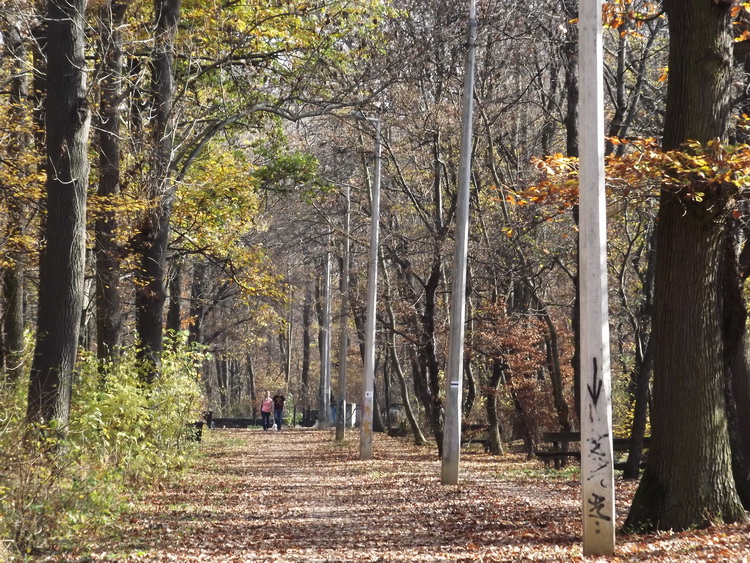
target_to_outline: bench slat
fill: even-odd
[[[580,460],[582,452],[568,449],[564,450],[560,449],[562,444],[571,444],[580,443],[580,432],[545,432],[542,437],[542,442],[550,445],[549,449],[541,450],[537,450],[533,453],[538,457],[545,460],[554,460],[556,469],[560,467],[560,462],[564,462],[568,458],[575,458]],[[612,442],[614,451],[618,452],[629,451],[631,444],[631,438],[627,437],[614,437]],[[643,438],[643,449],[646,450],[650,447],[650,435]],[[624,468],[625,463],[615,462],[615,468],[620,469]]]
[[[580,432],[547,432],[542,434],[542,442],[556,443],[565,442],[580,442]],[[614,448],[629,447],[631,439],[630,437],[615,437],[613,441]],[[648,447],[650,444],[650,435],[643,438],[644,447]]]
[[[538,450],[534,452],[535,456],[546,458],[553,458],[574,457],[580,459],[581,451],[566,451],[544,450]]]

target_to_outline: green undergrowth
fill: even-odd
[[[25,422],[28,371],[17,382],[0,382],[0,544],[0,560],[25,559],[48,551],[63,552],[85,548],[85,539],[106,527],[131,506],[136,491],[143,492],[170,479],[194,462],[198,449],[191,439],[192,422],[200,418],[203,404],[197,370],[205,355],[187,346],[183,337],[165,349],[158,375],[151,384],[145,384],[134,348],[124,349],[117,361],[103,366],[91,355],[84,353],[80,359],[74,381],[69,422],[65,429],[53,424],[31,428]]]

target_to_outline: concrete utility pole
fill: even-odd
[[[372,457],[373,434],[374,377],[375,365],[375,347],[378,262],[379,230],[381,162],[381,121],[376,118],[365,118],[375,126],[374,174],[372,186],[371,203],[371,230],[368,274],[365,337],[364,382],[363,415],[360,431],[360,459],[365,460]]]
[[[477,27],[475,0],[470,0],[468,34],[463,97],[462,120],[456,218],[456,225],[450,317],[449,349],[446,370],[446,409],[443,442],[441,483],[447,485],[458,484],[461,437],[461,413],[466,296],[465,292],[467,265],[472,134],[474,74]]]
[[[341,330],[339,360],[339,392],[336,416],[336,430],[335,441],[342,442],[345,436],[346,416],[346,395],[348,348],[348,317],[349,301],[348,297],[349,287],[349,268],[350,204],[350,187],[347,183],[345,187],[345,213],[341,276],[341,293],[340,326]]]
[[[583,555],[609,555],[614,553],[615,535],[614,483],[612,443],[610,362],[607,296],[606,213],[605,197],[602,14],[602,0],[580,0],[579,8],[580,139],[580,244],[579,271],[581,302],[581,378],[580,385],[581,407],[581,466],[583,537]]]
[[[330,319],[331,315],[330,306],[331,297],[330,293],[331,275],[330,242],[331,237],[329,232],[327,239],[327,246],[326,250],[323,286],[323,338],[321,354],[321,381],[319,403],[318,425],[320,429],[329,429],[332,423],[331,418],[330,400],[331,382],[330,360],[331,350],[331,326]]]

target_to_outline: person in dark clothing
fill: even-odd
[[[283,416],[283,412],[285,403],[285,397],[280,390],[277,394],[272,397],[274,412],[274,421],[275,421],[277,430],[281,430]]]

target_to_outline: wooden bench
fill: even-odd
[[[489,426],[481,424],[472,424],[464,428],[461,438],[461,443],[462,447],[471,445],[472,444],[481,444],[484,448],[485,452],[489,452],[489,439],[488,434]]]
[[[580,460],[581,455],[580,448],[580,432],[548,432],[543,434],[541,442],[549,445],[546,449],[539,450],[535,450],[535,455],[547,463],[551,460],[554,461],[555,469],[560,469],[564,462],[568,458],[574,458]],[[628,437],[622,438],[618,436],[613,439],[613,452],[627,452],[630,448],[631,439]],[[644,450],[648,448],[650,443],[650,437],[644,437],[643,446]],[[623,469],[625,464],[623,463],[615,463],[615,469]],[[572,444],[579,444],[578,449],[574,449],[569,446]],[[566,444],[566,448],[562,447]]]
[[[262,419],[258,418],[242,418],[234,417],[236,418],[220,417],[212,417],[212,428],[224,428],[245,429],[251,427],[262,425]]]

